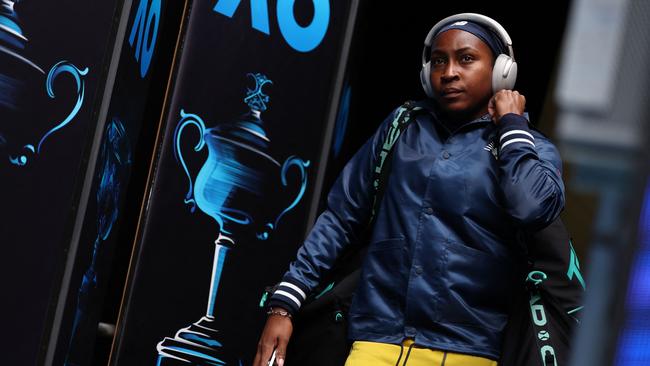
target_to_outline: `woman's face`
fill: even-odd
[[[442,33],[435,38],[432,45],[431,64],[431,80],[436,100],[441,108],[452,117],[475,119],[487,113],[488,102],[492,95],[492,71],[494,57],[490,48],[482,41],[471,33],[456,29],[452,29]]]

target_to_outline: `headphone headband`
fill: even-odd
[[[457,21],[467,20],[468,21],[472,21],[485,26],[496,32],[507,47],[509,55],[514,62],[514,55],[511,38],[503,27],[493,19],[484,15],[475,13],[461,13],[444,18],[433,26],[426,37],[424,43],[424,48],[422,58],[422,63],[423,67],[428,61],[428,57],[430,56],[430,50],[433,39],[437,34],[439,30],[448,24]]]

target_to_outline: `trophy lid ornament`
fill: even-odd
[[[252,77],[255,83],[255,87],[253,89],[247,88],[246,97],[244,101],[250,108],[251,110],[255,111],[264,112],[267,108],[267,104],[269,101],[269,96],[263,93],[262,88],[267,84],[272,84],[272,81],[270,80],[264,75],[260,73],[249,73],[246,75]]]

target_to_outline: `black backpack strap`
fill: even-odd
[[[424,109],[418,106],[412,101],[406,101],[397,111],[396,116],[388,130],[386,137],[382,143],[375,160],[377,161],[376,165],[373,170],[372,188],[374,191],[374,195],[370,218],[368,225],[369,231],[372,227],[380,204],[383,197],[390,173],[390,168],[392,160],[393,148],[403,132],[409,125],[412,120],[415,113]]]

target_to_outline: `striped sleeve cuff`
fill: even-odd
[[[292,314],[295,314],[299,309],[307,297],[308,289],[303,284],[289,278],[286,278],[276,286],[277,288],[272,295],[269,302],[269,307],[278,306],[284,308]]]
[[[524,117],[513,113],[509,113],[503,116],[502,115],[499,125],[499,146],[501,151],[507,147],[523,144],[535,147],[535,140],[528,125],[528,120]]]

